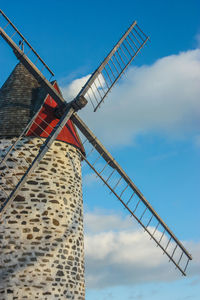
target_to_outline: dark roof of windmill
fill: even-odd
[[[42,105],[44,101],[47,97],[47,92],[20,62],[14,69],[6,81],[3,85],[0,90],[0,137],[16,137],[20,135],[28,123]],[[81,141],[72,122],[68,123],[69,131],[65,131],[63,138],[65,139],[59,139],[66,142],[70,141],[69,143],[81,149],[82,153],[84,150]],[[52,82],[53,87],[56,84],[59,93],[61,93],[56,81]],[[71,132],[71,131],[73,131],[73,136]]]
[[[44,100],[44,90],[40,86],[38,82],[20,62],[12,72],[6,81],[3,85],[0,90],[0,136],[19,136],[32,116],[35,106],[39,102],[41,102],[42,96]]]

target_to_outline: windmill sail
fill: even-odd
[[[81,132],[86,138],[84,145],[86,152],[86,157],[82,155],[83,158],[89,166],[101,180],[110,190],[113,195],[121,202],[124,207],[137,221],[162,250],[180,271],[184,276],[189,262],[192,258],[180,241],[177,238],[156,212],[140,191],[102,144],[86,125],[77,115],[73,115],[72,119]]]
[[[122,37],[113,48],[101,64],[91,76],[82,89],[79,94],[84,96],[87,100],[91,102],[95,112],[98,109],[113,86],[121,76],[143,47],[149,39],[140,28],[135,20],[132,25],[128,29]]]
[[[15,180],[11,179],[5,169],[9,170],[10,164],[14,159],[15,154],[19,155],[20,142],[23,137],[25,132],[21,134],[2,161],[0,166],[2,173],[1,177],[3,189],[3,204],[0,211],[3,211],[8,203],[15,197],[27,179],[49,148],[67,121],[70,117],[81,131],[92,148],[90,153],[99,153],[93,162],[89,154],[87,159],[81,154],[87,163],[98,176],[129,212],[138,222],[163,251],[182,273],[184,276],[189,261],[191,257],[184,247],[151,206],[139,190],[130,179],[105,148],[75,113],[73,106],[75,99],[71,104],[66,107],[60,120],[56,126],[52,130],[44,143],[39,145],[37,150],[34,154],[30,154],[31,159],[27,160],[19,166],[21,171],[14,174]],[[99,98],[95,100],[97,102],[94,108],[96,110],[102,102],[115,83],[147,41],[148,38],[134,22],[125,34],[116,45],[100,66],[93,74],[76,98],[77,100],[83,96],[87,98],[93,94],[93,96],[99,94]],[[49,95],[60,105],[64,104],[64,99],[42,73],[43,69],[47,70],[52,75],[51,71],[16,28],[4,14],[0,11],[6,23],[4,27],[0,26],[0,34],[13,50],[17,57],[37,80],[42,83]],[[21,44],[29,45],[29,51],[36,55],[36,60],[43,64],[40,71],[32,60],[26,55],[24,47],[20,48],[13,39],[18,34],[22,40]],[[6,29],[11,27],[11,32],[6,32]],[[104,166],[98,162],[104,160]],[[32,123],[30,123],[28,128],[31,128]],[[95,85],[96,91],[92,91]],[[110,169],[111,173],[107,173]]]
[[[40,71],[42,73],[47,77],[49,77],[49,81],[54,75],[54,74],[44,61],[38,54],[26,39],[20,32],[16,27],[4,13],[1,9],[0,12],[0,32],[2,31],[6,33],[14,43],[19,45],[22,51],[22,55],[25,54]]]

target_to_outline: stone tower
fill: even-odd
[[[27,181],[17,196],[0,220],[0,300],[15,299],[19,300],[23,299],[58,300],[66,299],[85,300],[84,278],[83,229],[83,211],[81,177],[81,160],[79,151],[84,151],[81,142],[71,121],[68,121],[67,125],[60,134],[35,171]],[[44,100],[48,108],[47,117],[51,119],[48,102],[53,103],[49,96],[45,92],[38,83],[22,64],[18,64],[0,90],[0,158],[5,153],[15,137],[19,136],[36,110],[40,107]],[[18,147],[18,154],[14,159],[7,162],[9,168],[1,167],[0,172],[17,174],[20,170],[20,158],[31,159],[31,153],[37,150],[45,138],[45,134],[39,132],[37,128],[33,128],[39,137],[33,137],[30,131]],[[1,187],[3,183],[0,180],[0,202],[1,200]],[[58,89],[55,81],[53,86]],[[13,175],[10,180],[15,180]]]

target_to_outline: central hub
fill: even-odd
[[[68,103],[64,102],[60,105],[56,107],[54,113],[56,118],[60,119],[68,108],[69,108],[69,106],[74,108],[75,111],[77,111],[81,109],[86,105],[88,101],[86,99],[82,94],[81,96],[77,97],[70,102]]]

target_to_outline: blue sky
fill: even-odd
[[[200,206],[198,196],[199,187],[200,137],[200,104],[199,100],[200,90],[200,23],[199,18],[200,2],[194,0],[186,1],[160,1],[156,0],[150,1],[104,1],[27,1],[20,0],[1,4],[1,8],[21,31],[55,73],[67,100],[80,86],[79,80],[94,70],[130,24],[136,19],[144,32],[150,36],[150,41],[140,54],[117,86],[109,96],[104,106],[95,114],[90,106],[81,115],[139,187],[145,196],[181,241],[185,242],[194,259],[188,270],[188,277],[182,278],[166,258],[159,259],[160,263],[149,266],[149,262],[159,255],[153,251],[155,244],[137,233],[137,228],[134,222],[132,226],[124,211],[99,182],[87,182],[83,174],[85,184],[83,189],[86,218],[86,262],[87,286],[86,300],[135,299],[170,299],[174,300],[199,299],[200,289],[200,259],[199,216]],[[4,82],[16,63],[16,59],[4,41],[0,38],[0,85]],[[131,231],[137,239],[135,243],[131,244],[125,262],[122,255],[126,244],[121,236],[128,238]],[[131,257],[139,254],[133,250],[139,246],[149,247],[144,256],[138,256],[138,265]],[[95,256],[90,250],[92,240],[97,247]],[[115,272],[119,272],[124,280],[115,279]],[[118,259],[117,267],[110,257]],[[115,241],[115,246],[109,244],[111,240]]]

